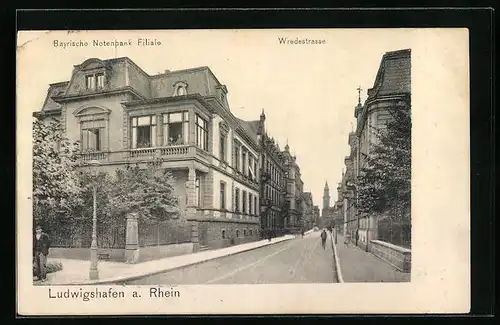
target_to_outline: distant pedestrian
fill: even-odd
[[[33,238],[33,260],[35,267],[35,274],[38,280],[44,282],[47,280],[46,275],[46,269],[47,257],[49,253],[50,245],[50,239],[48,235],[43,232],[42,228],[39,224],[36,228],[35,236]]]
[[[272,233],[270,229],[268,229],[267,232],[267,237],[269,242],[271,242],[272,237]]]
[[[324,228],[321,234],[321,238],[323,249],[325,249],[326,245],[327,234],[325,229]]]
[[[303,230],[302,228],[301,233],[302,239],[304,236],[304,228]]]

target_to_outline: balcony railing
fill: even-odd
[[[82,161],[98,160],[104,162],[136,162],[158,158],[178,158],[191,159],[197,157],[208,161],[208,153],[200,148],[193,145],[182,145],[180,146],[174,146],[151,148],[142,148],[108,152],[89,152],[81,153],[80,157]]]

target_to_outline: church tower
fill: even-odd
[[[323,202],[322,217],[326,217],[328,213],[328,211],[330,204],[330,199],[328,183],[326,181],[325,185],[324,190]]]

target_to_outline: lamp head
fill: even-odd
[[[97,176],[97,169],[100,165],[100,162],[96,160],[92,160],[88,162],[88,166],[91,168],[91,172],[94,177]]]

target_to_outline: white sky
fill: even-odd
[[[167,69],[174,70],[208,65],[220,81],[229,88],[228,100],[232,111],[240,119],[257,120],[264,107],[268,130],[283,149],[287,139],[301,169],[305,191],[312,191],[315,206],[322,207],[323,190],[326,179],[330,185],[331,206],[337,198],[336,187],[341,177],[344,157],[349,153],[347,137],[355,120],[353,115],[358,96],[356,88],[361,84],[363,101],[366,97],[366,89],[372,87],[383,54],[388,51],[410,48],[421,37],[413,37],[410,30],[312,30],[270,30],[142,31],[44,32],[28,32],[19,35],[18,44],[33,40],[18,50],[18,83],[29,90],[29,96],[18,96],[18,107],[32,111],[40,110],[49,84],[70,79],[73,66],[91,57],[103,59],[127,56],[149,74],[156,74]],[[61,41],[78,40],[94,40],[132,39],[135,46],[120,48],[87,47],[79,48],[55,48],[52,42],[57,39]],[[325,39],[326,45],[280,45],[277,37]],[[140,37],[160,40],[162,46],[140,47],[135,42]],[[23,75],[23,69],[30,72]]]

